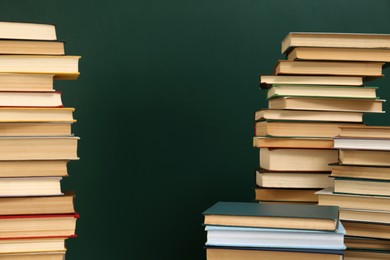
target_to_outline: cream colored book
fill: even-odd
[[[363,77],[359,76],[319,76],[311,75],[313,76],[305,75],[260,75],[259,77],[261,88],[267,88],[275,84],[292,84],[315,85],[335,85],[356,86],[363,86]]]
[[[262,168],[271,171],[322,171],[329,172],[331,169],[329,165],[331,163],[335,163],[338,159],[338,151],[330,149],[282,149],[284,148],[276,149],[260,148],[260,168]]]
[[[65,242],[66,238],[62,237],[58,238],[33,238],[11,239],[0,239],[0,254],[11,254],[11,253],[15,254],[23,252],[24,253],[31,253],[55,251],[58,252],[66,251]]]
[[[15,39],[38,40],[57,40],[55,25],[51,24],[34,23],[18,22],[14,22],[2,21],[0,24],[0,38],[5,39]]]
[[[9,136],[72,136],[71,127],[71,123],[65,122],[35,123],[36,122],[30,123],[6,123],[0,122],[0,137]],[[1,113],[1,108],[0,111]]]
[[[36,107],[32,108],[24,107],[12,107],[14,108],[6,107],[0,107],[0,123],[21,122],[66,122],[71,123],[77,121],[73,117],[74,108],[42,108]]]
[[[356,33],[314,32],[291,32],[283,39],[282,44],[281,52],[284,53],[292,47],[326,47],[349,48],[390,48],[390,34],[376,34],[360,33]]]
[[[302,75],[323,75],[346,76],[352,76],[375,77],[379,77],[383,76],[382,71],[382,67],[385,63],[375,62],[346,62],[324,61],[300,61],[280,60],[275,67],[275,75],[291,74]]]
[[[0,39],[0,54],[11,54],[34,55],[65,55],[64,46],[64,42],[54,41],[21,40],[10,40]]]
[[[25,73],[21,74],[17,73],[0,73],[0,91],[54,91],[53,86],[53,81],[54,75],[50,74],[33,74]]]
[[[31,178],[0,178],[0,197],[5,197],[28,196],[51,196],[62,195],[60,183],[62,177],[33,177]]]
[[[0,160],[4,161],[21,160],[78,160],[77,151],[77,147],[78,137],[0,137],[0,145],[3,149],[0,149]]]
[[[75,79],[79,76],[79,72],[78,63],[81,56],[71,56],[37,55],[0,55],[0,73],[22,73],[45,74],[53,74],[55,79]]]
[[[0,177],[45,177],[54,176],[63,177],[68,176],[67,168],[67,164],[68,160],[6,160],[0,160]]]
[[[313,60],[336,61],[361,61],[384,62],[390,62],[390,49],[383,49],[353,48],[333,48],[319,47],[321,48],[313,47],[296,47],[291,50],[287,57],[288,60]]]

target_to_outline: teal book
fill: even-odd
[[[217,225],[226,226],[249,227],[278,228],[295,229],[318,230],[336,230],[339,218],[339,210],[337,206],[302,205],[298,204],[268,204],[244,202],[218,202],[211,207],[203,212],[205,225]]]

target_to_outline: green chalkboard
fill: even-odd
[[[58,38],[66,42],[66,54],[81,55],[80,67],[81,75],[77,81],[57,81],[54,88],[63,91],[64,105],[76,108],[75,116],[78,120],[73,129],[76,135],[80,136],[79,151],[80,160],[69,163],[70,177],[63,182],[64,190],[76,190],[76,209],[81,215],[77,228],[78,238],[68,241],[67,260],[146,259],[205,259],[205,233],[202,226],[202,212],[217,201],[252,201],[254,197],[254,171],[258,164],[258,151],[252,147],[254,111],[266,106],[264,90],[258,90],[258,74],[271,74],[277,60],[283,58],[280,54],[280,42],[289,31],[357,32],[366,33],[390,33],[390,1],[344,0],[319,1],[315,0],[193,0],[114,0],[110,1],[90,0],[0,0],[1,20],[56,23]],[[379,97],[390,99],[390,75],[370,84],[379,86]],[[366,117],[367,123],[390,125],[390,115],[382,114]],[[385,110],[389,110],[389,105],[385,103]]]

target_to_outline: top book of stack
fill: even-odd
[[[357,48],[390,49],[390,34],[375,34],[353,33],[324,33],[302,32],[290,32],[285,38],[282,42],[282,46],[281,53],[288,53],[292,47],[316,47]]]

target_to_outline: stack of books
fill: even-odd
[[[341,128],[340,135],[334,139],[334,148],[339,149],[339,162],[332,165],[332,173],[331,175],[334,179],[334,189],[328,189],[318,192],[320,205],[338,205],[340,208],[340,218],[346,228],[348,239],[348,255],[354,255],[358,254],[366,258],[371,258],[390,259],[390,127],[386,126],[366,126],[364,127],[349,127]]]
[[[254,146],[260,148],[260,168],[256,174],[256,200],[271,203],[318,203],[318,197],[315,193],[321,189],[333,186],[333,180],[329,177],[333,168],[330,164],[338,161],[338,150],[333,147],[333,138],[340,134],[340,127],[363,126],[363,113],[383,113],[382,105],[385,100],[377,98],[376,87],[365,85],[364,80],[382,76],[382,68],[385,63],[390,61],[390,49],[382,49],[390,46],[390,35],[366,34],[310,33],[289,33],[282,42],[282,53],[286,54],[287,60],[281,60],[276,64],[273,75],[260,75],[260,86],[267,90],[268,108],[255,112],[255,136],[253,142]]]
[[[63,260],[66,251],[65,240],[75,236],[76,221],[79,216],[74,209],[74,194],[67,192],[63,193],[61,189],[61,178],[68,176],[67,167],[68,160],[78,160],[77,149],[78,138],[72,134],[71,126],[75,121],[73,117],[74,108],[64,108],[61,99],[61,92],[54,91],[54,79],[77,79],[79,56],[66,56],[63,42],[57,41],[55,25],[12,22],[0,22],[0,144],[2,148],[0,154],[0,259],[21,260],[33,259],[46,260]]]
[[[338,207],[332,206],[304,205],[290,205],[249,203],[237,202],[219,202],[203,212],[204,222],[207,235],[206,247],[208,260],[219,260],[242,259],[250,260],[265,259],[281,260],[287,259],[306,260],[319,259],[324,260],[343,259],[345,231],[338,218]]]

